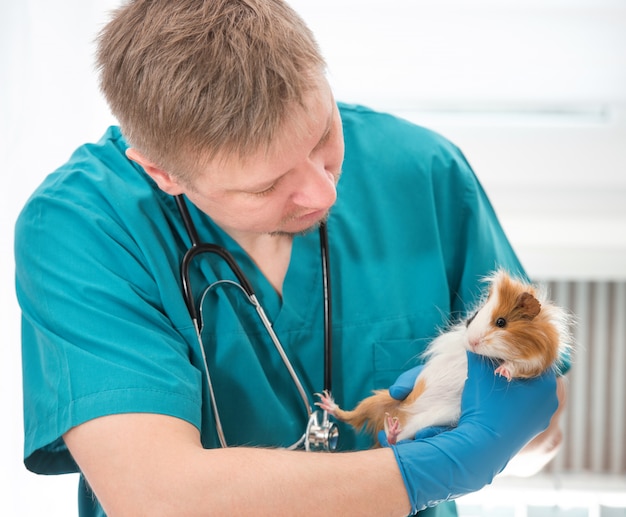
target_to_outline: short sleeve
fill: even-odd
[[[155,274],[154,257],[148,256],[138,244],[139,226],[131,233],[112,207],[96,195],[85,194],[80,177],[56,183],[53,178],[29,202],[17,221],[15,246],[17,295],[22,309],[22,335],[26,466],[35,472],[49,474],[75,471],[76,467],[62,441],[63,434],[76,425],[104,415],[133,412],[147,412],[165,414],[185,419],[199,428],[201,417],[201,374],[189,360],[189,346],[164,309],[163,298],[177,286],[174,280],[169,280],[171,258],[163,251],[163,278]],[[151,219],[143,214],[148,225]]]

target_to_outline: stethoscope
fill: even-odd
[[[215,281],[204,290],[201,301],[210,290],[219,285],[231,285],[240,289],[248,300],[254,307],[263,325],[281,358],[300,396],[307,415],[307,424],[304,434],[287,449],[297,449],[303,446],[306,451],[335,451],[338,441],[338,428],[329,418],[326,411],[313,410],[302,384],[256,295],[250,282],[229,251],[218,245],[200,242],[197,230],[192,220],[183,195],[176,195],[175,199],[191,243],[182,260],[180,269],[183,297],[194,325],[199,347],[202,355],[210,399],[215,421],[216,430],[221,447],[228,447],[224,434],[204,346],[201,336],[203,325],[201,310],[197,310],[190,281],[190,265],[196,256],[206,253],[211,253],[219,256],[225,261],[239,282],[224,279]],[[323,280],[324,322],[324,389],[330,392],[331,384],[332,360],[332,316],[327,225],[323,222],[319,228],[322,274]]]

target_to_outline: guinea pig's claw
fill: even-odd
[[[335,403],[333,399],[328,390],[325,390],[321,393],[313,394],[321,399],[313,404],[328,412],[332,414],[338,407]]]
[[[504,377],[510,382],[512,378],[512,376],[509,370],[506,366],[502,365],[496,369],[494,373]]]

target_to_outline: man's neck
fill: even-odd
[[[289,266],[293,241],[293,236],[284,234],[277,235],[263,234],[258,234],[251,238],[239,239],[235,238],[239,245],[245,250],[280,296],[282,296],[283,283]]]

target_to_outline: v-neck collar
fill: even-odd
[[[282,330],[286,331],[294,328],[301,328],[304,323],[312,319],[306,315],[316,306],[315,300],[322,297],[321,274],[321,268],[318,232],[313,231],[305,235],[294,237],[292,245],[290,261],[283,284],[282,298],[277,292],[254,262],[237,243],[232,241],[246,258],[240,266],[251,282],[259,300],[276,331]]]
[[[251,284],[263,309],[276,330],[288,331],[294,328],[301,328],[304,323],[312,319],[306,316],[322,301],[322,283],[319,232],[313,231],[294,237],[289,265],[284,281],[282,298],[277,292],[248,254],[234,239],[219,227],[207,216],[194,207],[196,223],[201,241],[214,243],[225,248],[231,253]]]
[[[273,321],[278,329],[290,324],[296,324],[300,328],[306,322],[311,323],[310,312],[315,309],[322,298],[322,284],[320,244],[318,231],[313,231],[303,235],[294,237],[289,267],[283,285],[282,308]]]

